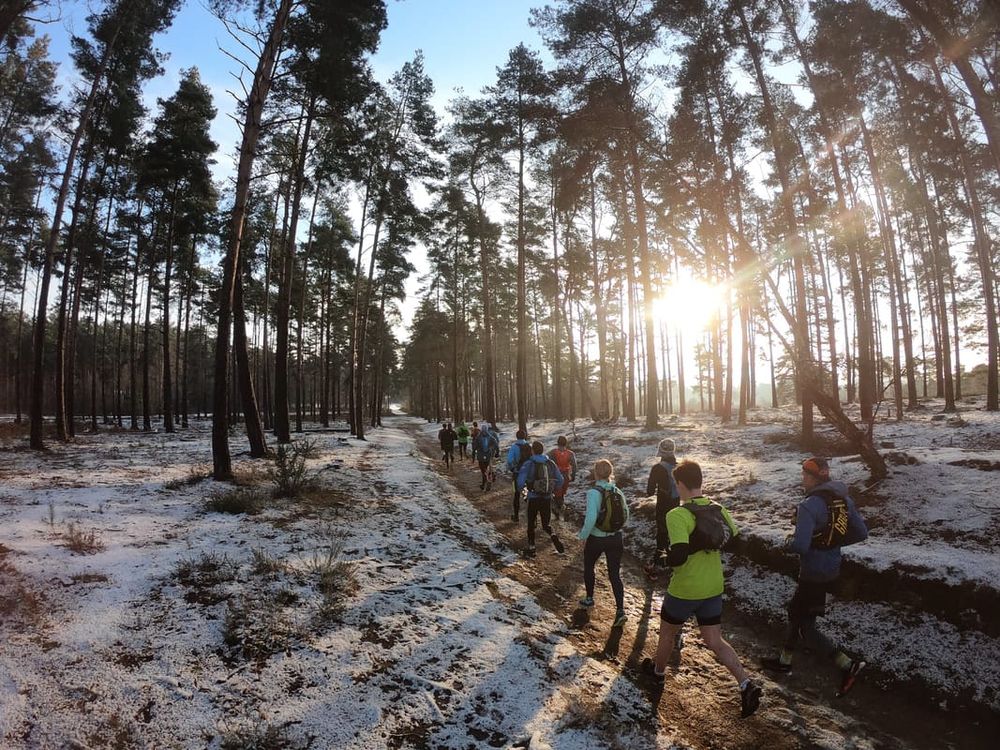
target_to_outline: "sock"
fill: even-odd
[[[784,665],[790,665],[792,662],[792,658],[793,652],[787,649],[782,649],[779,656],[779,662]]]
[[[742,680],[744,681],[739,682],[739,688],[742,693],[745,689],[746,689],[750,682],[750,678],[749,677]]]
[[[842,651],[838,651],[834,658],[836,665],[842,670],[846,670],[850,668],[853,662],[853,660]]]

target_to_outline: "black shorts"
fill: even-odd
[[[826,596],[832,586],[832,582],[799,581],[794,594],[788,606],[789,619],[797,619],[803,617],[819,617],[825,615]]]

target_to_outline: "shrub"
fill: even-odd
[[[347,600],[358,590],[358,584],[355,567],[352,563],[340,559],[343,549],[343,541],[328,532],[330,538],[327,546],[314,551],[311,557],[305,560],[305,571],[313,582],[322,599],[317,616],[321,622],[337,621],[343,616]]]
[[[203,467],[192,467],[186,476],[175,478],[164,483],[164,489],[171,491],[179,490],[185,487],[193,485],[209,477],[209,475]]]
[[[260,512],[263,508],[265,503],[265,495],[260,489],[251,487],[236,487],[229,490],[211,495],[206,502],[206,509],[210,512],[253,515]]]
[[[273,596],[267,591],[243,593],[238,599],[229,602],[223,625],[223,640],[226,645],[249,660],[262,660],[275,653],[283,651],[291,646],[297,634],[284,611],[281,597]]]
[[[236,573],[236,564],[224,554],[220,555],[210,552],[205,552],[198,558],[179,559],[175,567],[175,576],[179,584],[184,586],[203,589],[234,580]]]
[[[262,548],[255,548],[251,550],[252,556],[252,572],[256,575],[267,577],[273,577],[278,575],[287,571],[287,564],[283,561],[276,558]]]
[[[298,452],[296,444],[278,444],[274,467],[269,472],[269,476],[276,486],[272,496],[276,498],[294,498],[313,485],[313,477],[307,473],[305,465],[305,456]]]
[[[312,459],[319,458],[321,453],[317,439],[303,439],[292,443],[295,453],[305,459]]]
[[[287,735],[284,728],[259,720],[252,724],[227,729],[221,738],[220,750],[277,750],[281,748],[292,748],[297,747]]]
[[[63,534],[66,547],[75,553],[82,554],[92,554],[105,550],[105,545],[98,535],[97,530],[84,531],[71,522],[67,524],[67,529]]]

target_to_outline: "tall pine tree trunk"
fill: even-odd
[[[62,228],[62,219],[71,184],[78,150],[92,116],[113,53],[122,27],[120,23],[106,44],[92,81],[89,93],[69,147],[44,254],[38,297],[38,307],[34,324],[30,424],[30,444],[33,449],[44,449],[43,420],[44,398],[44,353],[49,289],[56,250],[58,246]]]
[[[232,313],[251,178],[257,143],[260,135],[262,111],[272,83],[276,61],[294,0],[281,0],[275,15],[269,35],[260,56],[247,102],[231,223],[230,241],[223,263],[223,280],[220,298],[215,355],[213,401],[213,477],[217,480],[231,481],[233,477],[228,441],[229,417],[229,346],[232,333]]]
[[[777,118],[762,64],[760,48],[751,30],[742,4],[737,4],[737,10],[761,96],[764,118],[771,143],[776,173],[781,187],[780,206],[785,235],[786,254],[792,257],[795,295],[795,313],[793,326],[797,379],[802,381],[811,365],[804,271],[802,257],[804,242],[799,233],[794,208],[794,198],[791,186],[790,172],[777,129]],[[802,399],[802,412],[801,431],[803,441],[812,439],[813,429],[812,404],[805,388],[800,387]]]
[[[251,458],[263,458],[267,456],[266,442],[255,392],[249,358],[248,341],[246,326],[246,315],[243,294],[243,272],[237,278],[234,293],[233,324],[233,347],[236,364],[236,380],[248,438]]]
[[[305,176],[305,167],[310,142],[311,132],[318,96],[314,93],[306,109],[302,136],[298,143],[297,162],[292,181],[291,217],[283,248],[281,282],[276,309],[276,333],[274,395],[275,407],[275,435],[279,443],[290,443],[289,395],[288,390],[289,331],[296,240]]]

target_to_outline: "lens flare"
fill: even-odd
[[[654,302],[653,314],[657,320],[665,322],[669,325],[684,330],[704,330],[717,319],[728,295],[728,287],[724,284],[711,284],[701,280],[685,279],[673,282]]]

